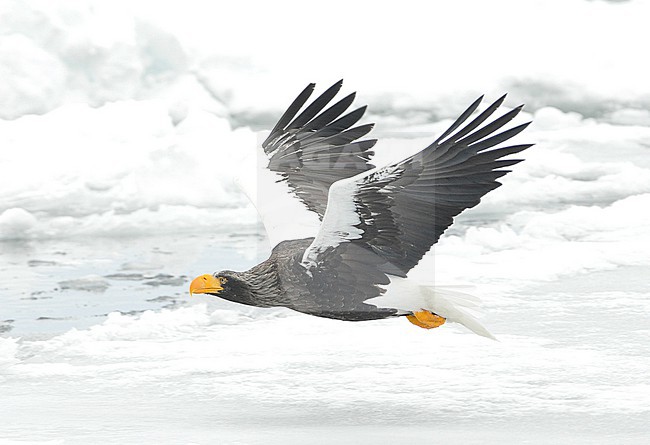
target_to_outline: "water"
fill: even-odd
[[[210,271],[215,262],[241,268],[250,267],[251,257],[262,240],[250,233],[202,236],[198,235],[107,239],[103,238],[74,240],[13,241],[3,243],[1,272],[3,277],[0,297],[4,303],[2,310],[2,332],[23,338],[48,337],[63,333],[72,328],[84,329],[104,321],[110,312],[136,315],[148,310],[177,307],[189,304],[187,296],[192,273],[202,269]]]

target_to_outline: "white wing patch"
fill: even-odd
[[[354,200],[358,187],[359,177],[364,177],[369,173],[365,172],[357,176],[337,181],[329,189],[326,211],[320,229],[313,242],[303,255],[302,264],[309,269],[315,265],[317,256],[329,247],[334,247],[347,240],[359,239],[364,231],[356,227],[361,221]]]
[[[357,226],[362,222],[357,207],[358,192],[363,185],[376,183],[398,177],[401,170],[397,164],[381,168],[375,168],[361,173],[353,177],[340,180],[332,184],[329,191],[326,211],[318,233],[314,240],[303,256],[302,263],[308,270],[316,265],[317,256],[327,249],[335,247],[342,243],[361,238],[364,231]],[[389,194],[393,188],[388,184],[378,191]],[[369,225],[374,223],[372,219],[365,218],[364,223]],[[370,216],[378,215],[375,213]]]

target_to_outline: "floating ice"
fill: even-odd
[[[75,290],[95,292],[103,292],[109,287],[109,283],[102,278],[102,277],[91,275],[71,280],[67,280],[59,282],[59,285],[62,290]]]
[[[16,239],[29,238],[34,227],[37,223],[37,219],[33,214],[26,210],[21,208],[9,208],[0,213],[0,240],[5,239]]]

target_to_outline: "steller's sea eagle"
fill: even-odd
[[[286,307],[309,315],[349,321],[362,321],[404,316],[412,323],[423,328],[436,328],[447,320],[460,323],[480,335],[494,338],[466,309],[474,304],[473,297],[443,288],[423,285],[406,276],[461,212],[478,204],[482,196],[501,185],[497,180],[522,159],[502,158],[521,152],[533,144],[499,146],[525,129],[530,122],[501,131],[521,111],[522,105],[495,119],[493,115],[504,101],[505,95],[470,120],[483,98],[477,99],[432,143],[415,155],[383,167],[375,167],[369,162],[376,139],[361,139],[372,129],[373,124],[354,125],[363,117],[366,106],[344,114],[354,100],[354,92],[328,107],[342,86],[340,80],[304,108],[316,85],[309,84],[286,110],[261,146],[258,164],[265,168],[251,184],[242,184],[260,212],[273,249],[268,259],[244,272],[226,270],[199,276],[191,282],[190,293],[214,295],[231,301],[258,307]],[[303,217],[293,217],[296,203],[302,209]]]

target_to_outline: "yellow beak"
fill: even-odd
[[[190,287],[190,295],[195,294],[202,294],[207,293],[216,294],[223,289],[222,285],[218,279],[212,275],[208,274],[204,274],[196,278],[191,282]]]

